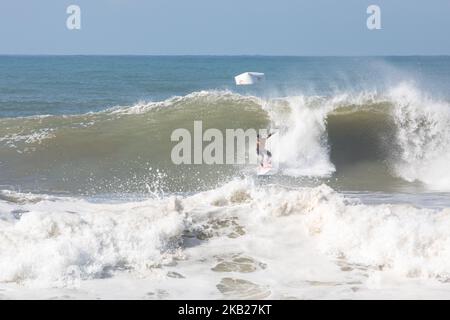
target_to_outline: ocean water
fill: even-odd
[[[246,57],[56,56],[0,56],[0,298],[120,299],[225,298],[258,299],[387,298],[450,298],[450,67],[450,57]],[[200,119],[205,129],[268,128],[280,131],[275,152],[279,158],[279,170],[272,176],[258,177],[252,165],[174,165],[171,160],[171,133],[178,128],[191,128]],[[244,71],[265,72],[267,81],[255,86],[235,87],[232,77]]]

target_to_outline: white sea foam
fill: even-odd
[[[50,286],[70,286],[83,279],[108,277],[108,269],[131,269],[142,271],[153,266],[170,261],[171,257],[176,254],[177,242],[183,229],[183,217],[179,211],[176,198],[121,204],[95,204],[82,200],[67,198],[46,198],[36,202],[33,196],[30,201],[28,194],[22,196],[19,202],[17,194],[12,201],[0,201],[0,282],[14,282],[43,287]]]
[[[29,133],[16,133],[7,135],[0,138],[0,142],[7,146],[11,148],[16,148],[16,144],[34,145],[38,145],[49,139],[54,138],[55,136],[52,129],[47,128],[43,128]],[[28,146],[24,148],[25,152],[34,150],[32,146]]]
[[[339,297],[364,295],[374,289],[393,289],[399,283],[414,285],[418,281],[435,289],[443,288],[450,275],[450,209],[423,209],[404,204],[363,205],[356,200],[349,200],[325,185],[314,188],[287,189],[279,186],[257,186],[249,180],[236,180],[217,189],[182,198],[168,198],[118,204],[91,203],[84,200],[65,198],[42,198],[38,202],[0,200],[0,283],[15,283],[30,287],[84,287],[87,280],[104,281],[114,283],[127,271],[127,279],[145,279],[150,286],[145,290],[165,289],[160,298],[186,297],[186,292],[196,298],[232,296],[245,298],[266,297],[281,298],[290,296],[300,298],[325,297],[327,293]]]
[[[334,172],[335,168],[329,159],[326,130],[326,117],[328,113],[333,106],[328,104],[318,97],[312,97],[299,96],[286,98],[281,100],[287,108],[283,108],[277,103],[268,102],[265,107],[271,118],[274,127],[279,128],[280,132],[279,139],[279,144],[275,145],[272,152],[278,155],[281,170],[286,174],[296,176],[327,176]]]

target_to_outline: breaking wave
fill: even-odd
[[[218,185],[243,172],[241,168],[226,166],[194,166],[177,167],[170,162],[170,152],[174,144],[170,139],[171,132],[177,128],[192,129],[194,120],[202,120],[204,127],[224,130],[228,128],[270,128],[280,130],[280,141],[275,151],[280,157],[280,175],[295,177],[314,177],[326,179],[335,176],[351,184],[358,180],[375,181],[381,174],[386,180],[399,178],[406,182],[417,182],[437,190],[450,190],[450,172],[445,168],[450,159],[450,106],[448,102],[433,99],[409,84],[401,84],[386,92],[362,92],[358,94],[337,94],[329,97],[300,95],[281,98],[263,98],[239,95],[228,91],[203,91],[158,102],[142,103],[129,107],[117,107],[100,112],[69,116],[48,116],[0,119],[0,180],[2,184],[33,190],[37,189],[61,192],[107,192],[113,190],[129,191],[146,190],[155,183],[167,192],[177,192],[207,190]]]

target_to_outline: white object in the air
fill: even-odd
[[[251,85],[261,81],[264,80],[265,75],[264,73],[256,72],[245,72],[235,77],[236,86],[237,85]]]

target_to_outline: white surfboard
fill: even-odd
[[[270,167],[259,167],[257,170],[257,175],[259,176],[266,175],[270,175],[272,170],[272,168]]]
[[[257,175],[268,175],[272,173],[272,168],[273,170],[272,164],[270,160],[264,159],[262,165],[259,165],[257,169]]]

